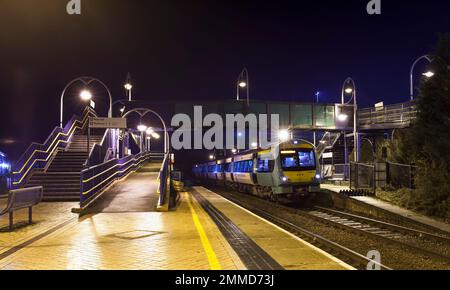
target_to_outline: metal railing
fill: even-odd
[[[81,208],[84,208],[90,204],[101,193],[116,180],[126,176],[151,158],[151,154],[147,152],[144,152],[137,155],[132,155],[119,159],[113,159],[101,164],[86,169],[81,172],[80,203]]]
[[[407,102],[409,103],[404,103],[386,106],[382,108],[374,108],[362,109],[358,110],[358,123],[361,128],[368,127],[379,126],[381,127],[384,125],[388,126],[401,127],[405,127],[410,126],[412,121],[416,118],[417,110],[415,102]]]
[[[168,209],[170,205],[169,206],[170,200],[170,192],[171,188],[170,183],[170,179],[171,175],[170,170],[170,154],[166,154],[163,161],[159,174],[158,178],[159,184],[158,192],[159,196],[158,207],[161,208],[167,207],[165,208]]]
[[[326,132],[320,142],[316,149],[319,158],[322,156],[325,151],[325,150],[333,148],[339,139],[341,135],[341,133],[339,132]]]
[[[70,141],[76,130],[83,129],[88,123],[89,116],[97,116],[93,109],[87,108],[83,113],[81,118],[77,116],[72,117],[64,128],[56,127],[47,139],[43,144],[36,143],[32,143],[14,166],[12,174],[12,189],[17,189],[24,185],[27,179],[34,170],[39,169],[44,169],[47,165],[56,151],[66,148]]]
[[[111,129],[106,129],[104,135],[100,144],[94,144],[86,161],[84,165],[94,166],[100,164],[104,163],[111,159],[107,157],[112,155],[108,154],[112,151],[112,147],[116,145],[112,144],[111,143]]]
[[[358,163],[350,163],[350,190],[366,190],[374,193],[376,192],[375,173],[375,166],[366,164]]]
[[[415,185],[414,184],[414,178],[417,167],[409,165],[387,162],[386,165],[386,184],[392,187],[397,188],[407,188],[414,189]]]

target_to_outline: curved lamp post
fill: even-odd
[[[432,55],[423,55],[415,60],[411,67],[410,72],[410,100],[413,101],[414,99],[414,70],[416,65],[422,60],[426,60],[431,64],[436,61],[438,61],[442,64],[444,68],[448,70],[449,66],[441,57]],[[422,74],[427,78],[431,78],[436,74],[432,71],[430,70]]]
[[[166,124],[164,120],[161,116],[161,115],[154,111],[150,109],[146,108],[137,108],[132,110],[131,110],[123,114],[122,118],[125,118],[132,113],[137,113],[141,118],[141,119],[146,115],[150,113],[158,117],[160,120],[163,126],[165,132],[164,133],[164,146],[165,154],[168,154],[170,150],[169,145],[169,135]],[[145,132],[148,128],[147,126],[144,130],[143,126],[142,128],[143,129],[139,131]]]
[[[249,90],[249,76],[247,68],[244,68],[240,74],[237,80],[236,86],[237,92],[237,101],[240,101],[240,90],[242,89],[246,89],[247,99],[247,105],[250,105]]]
[[[360,158],[359,137],[357,127],[357,109],[358,111],[357,102],[357,94],[356,85],[353,79],[349,77],[345,80],[342,88],[342,92],[341,96],[342,100],[342,105],[346,105],[350,104],[353,99],[354,111],[354,130],[353,135],[354,133],[354,144],[355,148],[354,157],[355,162],[360,162]],[[345,102],[345,94],[353,96],[349,101]],[[348,164],[348,155],[345,151],[345,163]],[[345,132],[344,133],[344,140],[346,139]],[[346,146],[346,141],[345,144]]]
[[[424,59],[428,61],[431,64],[433,61],[433,59],[431,55],[423,55],[415,60],[411,67],[410,72],[410,100],[413,101],[414,99],[414,71],[415,67],[420,61]],[[427,76],[428,77],[432,77],[433,76],[431,70]]]
[[[60,106],[60,127],[63,128],[63,114],[64,110],[63,106],[64,98],[66,91],[73,85],[78,82],[82,83],[85,87],[87,87],[96,82],[97,83],[101,84],[106,90],[109,96],[110,105],[109,108],[108,117],[111,118],[112,116],[112,95],[109,89],[106,85],[106,84],[101,81],[98,79],[91,77],[79,77],[69,82],[65,87],[61,95]]]

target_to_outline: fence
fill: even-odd
[[[114,181],[127,175],[131,172],[136,169],[144,162],[150,159],[151,154],[146,152],[136,155],[132,155],[119,159],[113,159],[104,163],[87,169],[81,172],[80,204],[82,208],[91,203],[97,196],[100,193]]]
[[[375,174],[375,165],[370,165],[358,163],[350,163],[350,190],[366,190],[372,193],[376,193]]]
[[[395,163],[387,162],[386,167],[386,184],[392,187],[397,188],[408,188],[413,189],[415,188],[414,181],[414,176],[416,171],[416,167],[414,166]]]
[[[360,127],[388,124],[394,124],[401,127],[409,126],[416,117],[417,109],[415,103],[409,102],[410,103],[405,103],[386,106],[379,110],[375,108],[361,109],[358,112],[358,122]]]

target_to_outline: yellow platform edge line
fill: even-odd
[[[200,237],[201,242],[207,257],[211,270],[220,270],[222,269],[215,253],[207,236],[205,231],[193,206],[191,201],[191,197],[186,193],[185,192],[186,199],[191,212],[192,218],[195,226],[197,230]]]
[[[215,195],[226,202],[231,204],[249,214],[268,224],[290,236],[296,240],[304,244],[310,248],[321,254],[327,258],[333,261],[342,267],[348,270],[357,270],[357,269],[341,260],[335,257],[323,250],[313,245],[297,236],[290,232],[271,222],[263,218],[248,210],[233,202],[214,192],[203,187],[195,187],[200,194],[202,190],[211,193]]]

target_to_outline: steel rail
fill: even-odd
[[[437,240],[450,246],[450,238],[440,235],[432,233],[422,231],[407,227],[397,225],[365,217],[336,210],[317,206],[315,208],[321,211],[347,218],[371,224],[394,231],[400,232],[400,233],[416,235],[420,237],[425,237],[431,239]]]
[[[365,269],[370,262],[377,265],[383,270],[392,270],[392,269],[382,264],[372,260],[346,247],[332,241],[320,235],[314,233],[295,224],[294,224],[287,220],[270,213],[255,206],[241,201],[233,197],[227,195],[225,196],[221,193],[217,193],[225,198],[268,220],[277,224],[283,228],[289,230],[310,243],[315,245],[319,245],[319,248],[324,249],[328,249],[353,262],[354,266],[358,266],[354,268]]]

